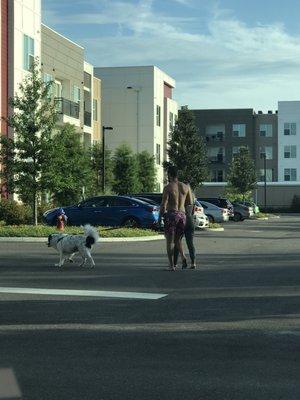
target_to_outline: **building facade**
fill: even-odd
[[[99,133],[94,139],[94,126],[93,105],[95,101],[100,105],[100,84],[98,79],[96,82],[97,88],[94,92],[94,70],[93,66],[84,60],[84,48],[61,35],[45,25],[42,25],[42,52],[41,56],[43,76],[45,82],[53,81],[52,92],[59,114],[59,123],[69,123],[75,126],[78,133],[82,134],[82,140],[86,146],[90,146],[94,141],[100,140]],[[100,119],[100,111],[96,117]],[[98,105],[95,111],[98,112]],[[96,94],[99,97],[95,98]]]
[[[279,181],[284,182],[300,182],[300,101],[280,101],[278,104],[278,169]]]
[[[173,99],[173,90],[175,86],[175,81],[157,67],[153,66],[143,67],[119,67],[95,68],[95,75],[101,79],[103,96],[102,113],[103,125],[113,127],[112,131],[107,134],[105,139],[108,147],[113,151],[123,143],[127,143],[136,154],[145,150],[155,157],[157,173],[158,191],[163,190],[164,178],[163,162],[166,158],[167,139],[170,131],[170,125],[174,124],[177,115],[178,105]]]

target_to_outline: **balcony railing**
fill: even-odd
[[[57,111],[59,114],[63,114],[69,116],[73,118],[79,119],[79,110],[80,108],[79,103],[76,103],[67,99],[59,97],[58,97],[54,99]]]
[[[224,163],[225,159],[223,155],[219,154],[221,155],[213,156],[209,157],[209,161],[212,163]]]
[[[84,125],[91,127],[92,123],[91,125],[91,116],[92,116],[91,112],[85,111],[84,112]]]
[[[206,138],[206,142],[212,142],[221,141],[221,143],[224,139],[224,134],[222,133],[218,133],[214,135],[206,135],[205,140]]]

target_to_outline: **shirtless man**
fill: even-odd
[[[170,166],[168,169],[168,176],[169,184],[164,188],[162,201],[160,209],[160,215],[164,217],[164,225],[167,247],[167,251],[169,262],[169,271],[175,271],[174,256],[174,245],[178,248],[180,254],[183,260],[185,258],[183,253],[182,242],[182,238],[184,233],[186,221],[185,207],[187,204],[191,205],[193,201],[191,197],[191,192],[188,185],[178,181],[178,172],[176,167]]]

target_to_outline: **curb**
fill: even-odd
[[[261,218],[257,218],[254,220],[269,220],[269,217],[263,217]]]
[[[165,236],[161,235],[154,235],[156,236],[134,237],[130,237],[126,238],[121,237],[111,238],[100,238],[99,243],[104,243],[125,242],[139,242],[154,241],[163,240]],[[15,242],[40,243],[44,243],[47,241],[47,237],[0,237],[0,242]]]
[[[222,227],[220,228],[204,228],[208,231],[217,232],[223,232],[224,230],[224,228]]]

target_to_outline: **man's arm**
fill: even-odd
[[[194,203],[194,198],[190,185],[188,185],[188,190],[185,203],[186,206],[191,205],[195,204]]]
[[[167,208],[168,198],[169,198],[168,187],[166,186],[163,191],[163,196],[160,208],[160,214],[162,217],[165,213]]]

